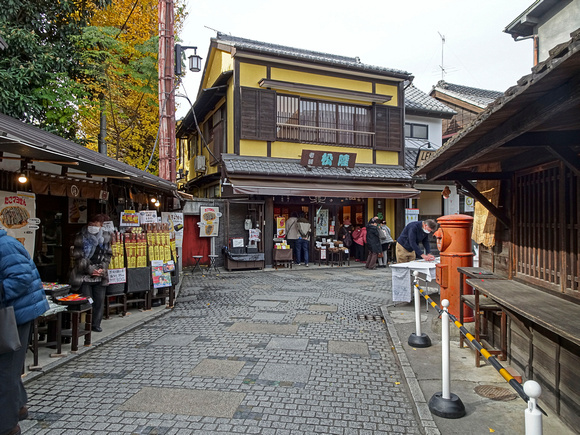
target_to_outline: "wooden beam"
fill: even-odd
[[[507,179],[511,178],[511,174],[507,172],[482,172],[460,171],[456,171],[448,174],[440,178],[440,180],[455,180],[459,178],[469,180],[500,180]]]
[[[477,190],[477,188],[468,181],[464,179],[457,179],[457,182],[466,190],[488,210],[494,216],[508,228],[511,226],[510,219],[500,210],[493,204],[482,194]]]
[[[580,130],[569,130],[567,131],[549,131],[527,132],[512,140],[504,144],[503,147],[528,147],[559,146],[571,146],[580,145]]]
[[[566,112],[580,104],[580,75],[575,75],[572,79],[534,101],[532,104],[520,108],[519,112],[504,122],[491,129],[487,134],[471,143],[452,157],[442,160],[440,165],[434,166],[432,170],[427,169],[426,175],[428,180],[436,179],[449,172],[458,166],[463,166],[469,162],[475,163],[476,159],[482,156],[555,117],[561,113]],[[500,111],[508,105],[517,105],[518,96],[496,111]],[[488,119],[473,129],[481,129],[483,125],[494,123]],[[456,146],[463,141],[459,140],[455,145]],[[426,167],[432,166],[427,163]],[[489,117],[493,118],[494,114]]]
[[[580,176],[580,159],[578,156],[578,154],[569,147],[555,146],[547,146],[548,151],[558,158],[571,170],[578,176]]]

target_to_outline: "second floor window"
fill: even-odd
[[[277,95],[277,101],[276,139],[281,140],[297,141],[305,143],[316,143],[371,147],[373,142],[372,108],[368,107],[305,99],[296,96],[282,95]]]
[[[407,138],[424,139],[428,139],[428,126],[423,124],[405,123],[405,137]]]

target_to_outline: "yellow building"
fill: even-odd
[[[249,40],[218,33],[211,41],[199,93],[192,109],[178,125],[178,167],[185,176],[181,181],[181,189],[197,197],[230,199],[237,204],[247,203],[246,214],[262,232],[260,250],[265,252],[268,265],[276,234],[276,217],[289,217],[292,212],[305,212],[316,231],[310,246],[323,239],[334,239],[343,220],[350,219],[353,225],[365,225],[372,216],[384,218],[391,229],[404,222],[404,199],[417,197],[420,192],[412,187],[411,170],[404,169],[404,84],[413,78],[408,72],[361,63],[359,59],[316,52]],[[244,219],[243,210],[228,215],[228,237],[237,236],[235,220]]]

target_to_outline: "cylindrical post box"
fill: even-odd
[[[437,245],[440,252],[440,263],[436,267],[436,278],[441,290],[441,300],[446,299],[450,302],[448,311],[459,319],[460,297],[460,275],[456,268],[461,267],[473,267],[473,260],[472,243],[471,238],[473,217],[466,215],[453,215],[443,216],[437,219],[440,226],[434,235],[437,239]],[[473,311],[464,305],[464,322],[474,322]],[[464,294],[473,294],[473,289],[465,283],[465,276],[463,276]]]

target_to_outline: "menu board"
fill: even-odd
[[[200,207],[200,220],[199,224],[200,230],[200,237],[217,237],[219,229],[219,218],[221,217],[221,213],[219,211],[219,207],[215,207]]]
[[[171,277],[170,273],[164,271],[164,265],[163,261],[159,260],[151,260],[152,272],[152,277],[154,288],[171,287]]]
[[[9,235],[15,238],[23,244],[32,258],[34,254],[35,238],[35,232],[39,227],[40,222],[36,217],[36,207],[35,194],[27,192],[15,192],[0,191],[0,229],[6,230]]]

